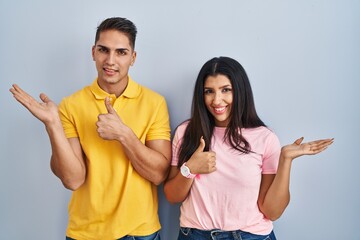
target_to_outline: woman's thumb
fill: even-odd
[[[196,151],[199,152],[203,152],[206,145],[204,140],[203,135],[200,139],[200,143]]]

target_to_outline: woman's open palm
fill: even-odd
[[[328,146],[332,144],[334,140],[333,138],[329,139],[324,139],[303,143],[302,142],[304,138],[302,137],[298,139],[292,144],[287,145],[283,147],[282,146],[281,152],[284,157],[284,158],[288,158],[292,159],[305,155],[314,155],[319,153],[325,150]]]

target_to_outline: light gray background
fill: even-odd
[[[2,113],[0,119],[0,163],[0,239],[64,239],[67,220],[67,205],[70,195],[49,169],[50,145],[43,125],[14,100],[8,91],[12,83],[16,83],[35,96],[44,91],[58,104],[63,97],[91,83],[96,76],[95,67],[91,57],[91,50],[97,25],[105,18],[113,16],[127,17],[136,23],[139,32],[136,47],[138,58],[130,73],[136,81],[157,91],[166,97],[170,112],[172,129],[189,116],[193,86],[197,73],[204,62],[213,57],[222,55],[236,58],[246,69],[251,81],[259,115],[278,135],[282,144],[286,144],[303,135],[307,141],[319,138],[335,137],[335,142],[327,151],[316,156],[299,158],[293,164],[291,182],[292,200],[284,214],[274,225],[279,240],[316,239],[360,239],[358,232],[360,208],[359,174],[360,162],[358,157],[360,128],[359,98],[360,58],[360,0],[302,1],[216,0],[148,1],[90,1],[0,0],[0,96]],[[160,214],[163,227],[162,236],[164,240],[175,240],[178,229],[179,206],[168,204],[160,186]]]

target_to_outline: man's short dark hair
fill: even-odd
[[[103,21],[97,28],[95,39],[95,45],[98,40],[99,40],[100,34],[102,32],[109,30],[116,30],[123,33],[127,35],[129,39],[131,47],[135,50],[135,43],[137,31],[137,29],[134,23],[129,20],[125,18],[117,17],[111,17],[113,18],[108,18]]]

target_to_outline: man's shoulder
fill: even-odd
[[[76,98],[81,97],[85,94],[87,94],[91,91],[90,89],[90,85],[86,85],[88,86],[84,86],[83,88],[75,90],[74,92],[63,98]]]
[[[81,89],[79,89],[72,93],[62,98],[61,103],[59,104],[69,103],[79,103],[79,101],[83,101],[84,100],[88,98],[86,97],[90,96],[89,93],[91,93],[90,88],[90,86],[86,86]]]
[[[137,97],[140,101],[144,102],[144,101],[151,105],[152,104],[158,105],[161,104],[166,103],[166,100],[164,96],[160,93],[155,90],[141,84],[137,83],[136,82],[138,89],[138,93]]]
[[[142,94],[144,94],[155,97],[163,98],[164,96],[160,93],[155,90],[148,87],[144,85],[137,83],[140,89]]]

